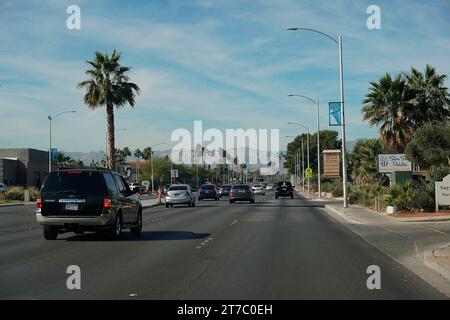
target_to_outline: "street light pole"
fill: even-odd
[[[303,125],[299,123],[293,122],[288,122],[289,125],[296,125],[301,127],[307,130],[307,167],[310,168],[310,140],[309,135],[310,137],[310,132],[309,127]],[[307,178],[308,184],[308,196],[310,193],[310,179],[309,177]]]
[[[303,95],[297,94],[290,94],[289,97],[299,97],[304,98],[316,104],[317,108],[317,164],[318,168],[317,172],[318,182],[318,198],[321,198],[321,175],[320,146],[320,103],[319,99],[315,100]]]
[[[154,150],[153,152],[154,147],[162,145],[164,145],[167,143],[161,143],[151,146],[150,147],[151,153],[150,151],[151,167],[151,185],[152,195],[154,192],[154,178],[153,161],[153,156]]]
[[[51,157],[52,143],[52,120],[59,116],[60,115],[67,113],[76,113],[76,111],[72,110],[68,110],[70,111],[65,111],[55,114],[57,115],[51,116],[53,115],[48,115],[49,125],[49,163],[48,161],[49,169],[49,173],[52,172],[52,161]]]
[[[296,27],[292,28],[288,28],[287,31],[308,31],[317,33],[324,36],[338,45],[339,55],[339,63],[340,85],[341,113],[342,147],[342,154],[343,188],[343,197],[344,195],[343,206],[344,208],[348,208],[347,189],[347,177],[346,154],[346,143],[345,120],[344,95],[343,72],[343,39],[342,35],[339,35],[338,40],[325,33],[314,29],[304,28],[299,28]]]
[[[342,137],[342,159],[343,181],[343,195],[344,199],[343,206],[344,208],[348,208],[347,189],[347,179],[346,156],[346,138],[345,123],[344,94],[343,71],[343,52],[342,45],[343,39],[341,35],[339,37],[339,57],[340,63],[339,61],[340,67],[340,87],[341,109],[341,117],[342,125],[341,123]]]

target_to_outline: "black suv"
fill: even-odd
[[[292,182],[278,182],[275,189],[275,198],[278,199],[278,197],[291,197],[292,200],[293,198],[293,187],[291,183]]]
[[[53,240],[60,234],[67,232],[73,232],[80,234],[86,231],[106,231],[116,239],[120,238],[123,228],[130,228],[132,234],[140,235],[142,228],[142,206],[135,193],[131,191],[125,179],[117,173],[108,170],[92,169],[71,169],[52,172],[46,177],[38,198],[36,214],[37,220],[44,228],[44,239]]]

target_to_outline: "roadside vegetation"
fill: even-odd
[[[363,120],[374,126],[379,127],[379,138],[358,140],[347,156],[348,162],[349,202],[382,211],[388,206],[395,206],[398,212],[419,211],[431,212],[435,209],[434,182],[439,181],[450,173],[450,95],[445,85],[447,75],[441,75],[432,67],[427,65],[423,73],[414,68],[407,72],[395,75],[387,73],[376,82],[371,82],[368,93],[363,102],[362,112]],[[405,153],[417,170],[428,172],[429,179],[415,178],[410,182],[398,184],[389,189],[389,178],[382,174],[377,173],[376,156],[381,153]],[[294,170],[293,155],[301,151],[301,139],[306,143],[306,134],[302,134],[289,144],[285,165],[292,174]],[[320,136],[323,146],[322,151],[328,149],[340,149],[341,143],[335,131],[321,131]],[[322,192],[331,194],[335,197],[342,197],[342,183],[333,183],[326,177],[322,177]],[[317,172],[317,144],[312,141],[318,137],[316,133],[311,136],[311,167]],[[316,179],[313,183],[318,184]]]

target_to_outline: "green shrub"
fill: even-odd
[[[435,205],[435,201],[434,188],[432,184],[428,185],[424,184],[420,184],[414,191],[413,202],[413,207],[417,209],[422,209],[425,211],[430,212],[434,210]]]
[[[402,212],[411,210],[413,208],[414,190],[410,182],[406,182],[403,184],[398,184],[393,187],[388,193],[386,197],[386,203],[396,207],[397,211]]]
[[[442,166],[432,167],[430,169],[430,175],[433,181],[442,181],[444,177],[450,174],[450,166],[448,165],[440,165]]]
[[[332,193],[333,197],[342,197],[343,195],[343,188],[341,184],[337,185],[335,185],[334,190],[333,188]]]

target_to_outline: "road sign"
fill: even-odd
[[[313,175],[313,170],[311,168],[307,168],[305,171],[306,177],[309,179],[311,179]]]
[[[329,126],[341,126],[341,102],[329,102]]]
[[[446,175],[448,176],[444,177],[442,182],[435,181],[435,195],[436,211],[439,211],[439,207],[440,205],[445,206],[449,206],[450,204],[450,175]]]
[[[171,178],[176,178],[180,177],[178,175],[178,169],[172,169],[171,172]]]

